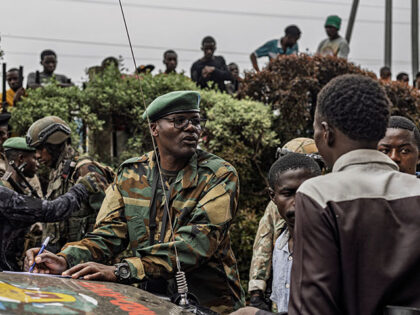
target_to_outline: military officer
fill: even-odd
[[[49,176],[49,183],[45,198],[49,200],[54,199],[64,194],[72,187],[79,177],[83,176],[89,172],[95,172],[99,176],[95,177],[103,183],[106,187],[113,179],[113,172],[92,159],[88,157],[79,157],[71,145],[71,130],[68,124],[58,117],[54,116],[48,116],[34,122],[29,129],[27,133],[26,140],[28,145],[36,149],[36,156],[39,162],[51,169]],[[56,253],[66,242],[78,241],[88,232],[92,231],[98,211],[105,196],[104,190],[90,196],[88,200],[82,203],[79,210],[72,213],[68,219],[59,222],[43,224],[43,238],[50,235],[51,239],[48,249]]]
[[[265,310],[271,310],[271,303],[269,299],[271,288],[272,266],[272,256],[275,243],[280,234],[287,228],[284,221],[281,217],[274,203],[270,201],[265,210],[263,217],[261,218],[254,242],[253,250],[253,254],[250,267],[248,290],[251,296],[250,305]],[[314,140],[309,138],[295,138],[284,145],[282,149],[287,151],[305,154],[313,154],[318,152]]]
[[[36,258],[36,272],[62,273],[91,280],[119,281],[125,283],[140,282],[146,290],[167,295],[174,293],[176,266],[176,248],[182,270],[186,272],[187,283],[190,291],[197,296],[201,305],[223,314],[228,313],[244,304],[244,296],[240,284],[236,260],[230,244],[229,226],[236,214],[239,192],[238,174],[231,164],[212,154],[196,148],[205,120],[200,117],[199,110],[200,93],[192,91],[176,91],[158,97],[146,109],[151,122],[150,129],[158,148],[158,156],[151,152],[139,157],[129,159],[120,166],[115,182],[108,188],[104,202],[101,208],[95,230],[79,242],[67,244],[58,255],[43,253]],[[115,266],[107,266],[98,263],[105,262],[125,249],[129,243],[133,254]],[[32,249],[27,252],[27,267],[33,261],[38,249]],[[169,209],[165,210],[164,199],[168,199]],[[157,166],[157,158],[160,162],[161,173]],[[160,173],[165,184],[161,186]]]

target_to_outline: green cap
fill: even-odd
[[[325,23],[325,27],[330,26],[337,28],[337,30],[339,30],[341,25],[341,19],[340,17],[335,15],[330,15],[332,16],[328,16]]]
[[[158,97],[148,106],[146,110],[149,117],[150,121],[155,121],[163,117],[174,113],[189,112],[199,112],[200,94],[195,91],[175,91],[162,95]],[[142,117],[146,119],[147,117],[145,112]]]
[[[8,138],[3,144],[3,146],[4,150],[8,150],[13,149],[28,151],[35,151],[36,149],[27,145],[25,138],[21,137],[10,137],[12,138]]]

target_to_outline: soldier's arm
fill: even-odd
[[[131,273],[135,279],[140,280],[147,278],[172,278],[176,270],[174,247],[175,244],[183,271],[189,272],[203,264],[218,251],[225,241],[227,242],[226,237],[230,223],[236,213],[239,191],[238,175],[232,170],[210,181],[207,192],[199,201],[197,207],[192,210],[185,223],[176,224],[175,229],[175,242],[170,241],[137,250],[141,257],[135,257],[124,259],[130,264]]]
[[[88,191],[83,184],[77,184],[70,189],[67,193],[51,201],[43,200],[19,194],[5,187],[0,187],[0,212],[5,216],[12,221],[19,222],[33,223],[38,222],[54,222],[68,217],[75,210],[79,209],[80,203],[88,197]]]
[[[88,163],[83,165],[77,169],[77,173],[75,177],[75,181],[79,178],[84,176],[89,173],[94,175],[94,179],[96,182],[96,186],[100,187],[99,191],[90,194],[88,200],[89,206],[97,212],[100,210],[103,201],[105,197],[105,191],[109,184],[106,178],[104,173],[93,163]]]
[[[100,211],[101,219],[96,221],[95,229],[86,235],[85,238],[79,241],[66,244],[58,255],[65,257],[69,268],[83,262],[92,261],[104,263],[109,262],[107,261],[128,247],[128,236],[127,225],[122,201],[122,197],[117,188],[113,183],[107,190],[106,196],[103,203]]]
[[[270,202],[267,206],[263,216],[260,220],[254,243],[249,277],[250,279],[248,289],[249,292],[259,290],[265,292],[266,288],[267,282],[271,275],[272,259],[273,245],[274,229],[273,220],[271,215],[273,210],[277,211],[273,202]]]

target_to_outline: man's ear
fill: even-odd
[[[335,129],[326,122],[324,120],[321,124],[323,131],[323,136],[325,140],[325,143],[327,143],[327,145],[331,147],[334,144],[335,140]]]
[[[18,165],[20,165],[24,162],[25,158],[24,154],[20,153],[18,156]]]
[[[274,190],[270,187],[269,186],[269,191],[268,192],[271,200],[274,202],[274,198],[275,194]]]
[[[156,122],[151,122],[150,125],[150,131],[152,135],[152,136],[157,137],[159,133],[158,131],[159,127],[158,129],[158,123]]]

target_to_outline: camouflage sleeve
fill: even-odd
[[[185,223],[175,222],[175,242],[171,241],[143,248],[138,251],[141,258],[135,257],[124,259],[130,266],[132,275],[139,281],[145,278],[172,278],[176,270],[176,260],[174,252],[174,245],[176,247],[183,271],[188,272],[198,267],[204,263],[218,250],[228,231],[230,223],[236,212],[239,193],[239,188],[238,177],[235,171],[229,171],[223,175],[215,178],[209,182],[207,191],[192,211]]]
[[[67,261],[69,268],[83,262],[92,261],[103,263],[107,263],[111,258],[127,248],[128,244],[128,236],[126,219],[124,213],[124,208],[120,206],[116,207],[117,202],[109,202],[109,200],[122,200],[121,195],[115,185],[111,185],[107,190],[107,195],[103,204],[100,211],[103,215],[101,219],[96,222],[95,228],[92,232],[87,234],[83,240],[66,244],[58,255],[65,257]]]
[[[11,220],[21,222],[34,223],[38,221],[43,222],[52,222],[66,218],[75,210],[79,208],[82,201],[87,198],[88,194],[86,188],[82,185],[75,185],[65,194],[51,201],[37,199],[32,197],[21,195],[5,187],[0,187],[0,212]]]
[[[253,254],[251,262],[249,277],[250,279],[248,287],[248,291],[250,292],[254,290],[261,290],[265,293],[267,282],[271,275],[273,244],[275,231],[275,223],[272,215],[278,211],[274,203],[270,201],[266,208],[264,214],[259,223],[259,226],[256,235],[253,248]]]
[[[87,163],[78,168],[77,175],[75,179],[76,180],[81,177],[82,177],[91,172],[97,173],[99,175],[95,177],[95,180],[100,181],[96,186],[99,187],[107,187],[108,183],[105,177],[105,174],[103,174],[102,170],[93,163]],[[88,203],[91,208],[96,211],[96,214],[100,209],[103,201],[105,197],[105,191],[101,191],[96,193],[89,193]]]

